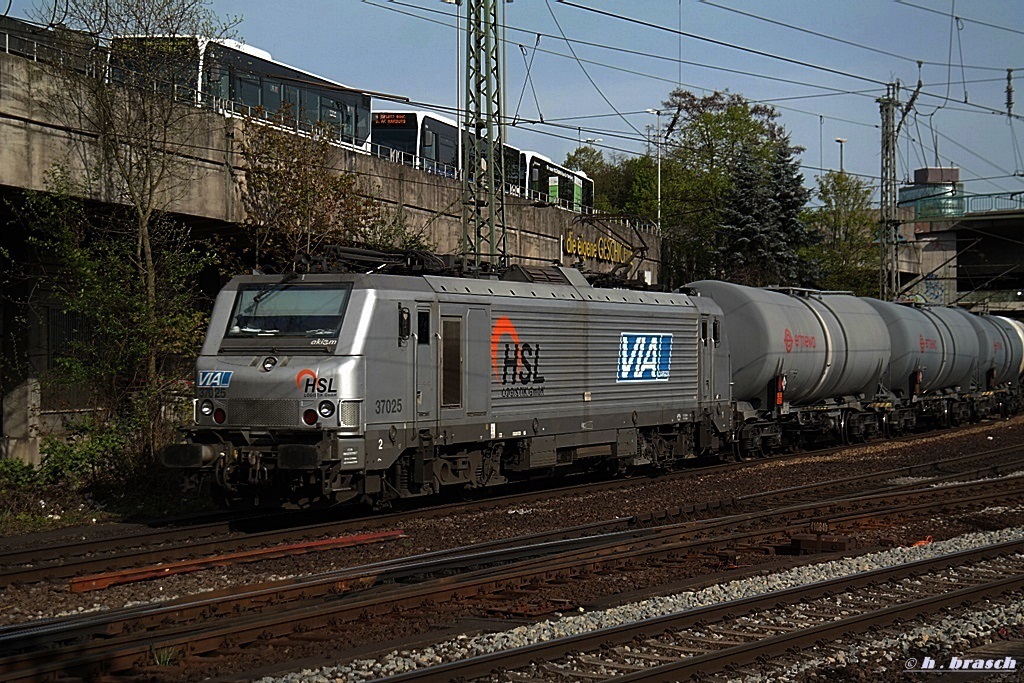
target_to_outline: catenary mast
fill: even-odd
[[[502,0],[466,0],[467,10],[466,76],[465,80],[466,124],[467,138],[462,146],[463,190],[463,231],[462,264],[465,273],[478,273],[505,267],[507,258],[506,248],[504,198],[505,176],[503,145],[501,67],[499,58],[501,53],[499,7]]]

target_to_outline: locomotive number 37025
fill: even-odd
[[[393,398],[391,399],[383,399],[375,401],[375,413],[379,415],[384,414],[400,413],[402,410],[402,398]]]

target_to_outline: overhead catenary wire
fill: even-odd
[[[539,123],[535,122],[531,122],[530,128],[532,133],[540,135],[548,135],[555,138],[568,140],[573,139],[568,136],[557,134],[547,129],[547,123],[542,116]],[[861,122],[852,122],[858,125],[869,126],[873,128],[878,128],[877,124],[868,124]],[[637,138],[623,136],[622,140],[634,140]],[[811,112],[802,112],[816,116],[822,116],[819,114],[814,114]],[[835,117],[828,116],[829,119],[842,120]],[[621,116],[621,114],[611,114],[608,116]],[[565,55],[558,55],[567,58],[572,58]],[[835,93],[838,95],[847,93]],[[571,127],[574,131],[577,127]],[[627,153],[628,150],[621,150]],[[869,96],[867,92],[863,94]],[[823,96],[832,96],[830,94]],[[792,111],[801,111],[795,109]],[[636,152],[628,152],[632,154]],[[632,113],[625,113],[629,115]]]
[[[623,122],[639,134],[641,134],[639,130],[634,126],[632,122],[625,118],[601,89],[580,60],[571,44],[566,37],[550,3],[550,0],[546,0],[546,5],[551,16],[568,48],[591,84],[601,97],[620,117]]]
[[[710,0],[699,0],[702,4],[768,23],[861,49],[911,62],[920,62],[932,66],[948,66],[948,63],[933,62],[925,60],[919,60],[915,58],[842,38],[759,15],[717,3]],[[985,70],[1002,71],[1003,67],[972,65],[965,66],[961,60],[960,67],[975,70]]]
[[[1004,31],[1021,35],[1024,35],[1024,31],[975,19],[960,16],[961,20],[968,23],[973,23],[993,29]],[[896,3],[919,10],[936,14],[943,16],[947,16],[947,12],[924,6],[918,5],[907,0],[896,0]]]
[[[656,24],[631,17],[590,7],[566,0],[557,0],[558,3],[604,16],[662,31],[667,31],[708,43],[761,56],[772,59],[845,77],[872,83],[882,86],[887,85],[884,81],[823,66],[731,43]]]
[[[680,64],[754,78],[825,90],[830,94],[843,95],[858,95],[873,99],[876,91],[857,91],[791,79],[769,74],[763,74],[690,60],[681,60]],[[509,30],[562,40],[566,42],[661,61],[675,62],[680,61],[675,58],[657,54],[573,38],[568,38],[521,28],[510,26]],[[380,4],[371,0],[362,0],[363,3],[383,9],[451,28],[451,24],[424,16],[420,14],[398,10],[393,6],[404,6],[423,12],[438,14],[446,17],[453,16],[445,11],[419,7],[397,0],[388,0],[388,5]],[[680,79],[669,79],[652,74],[628,69],[614,65],[587,59],[579,58],[584,63],[678,85],[704,92],[712,92],[719,88],[682,83]],[[576,59],[571,55],[567,55],[549,50],[539,49],[540,52],[568,59]]]
[[[681,32],[684,36],[726,47],[789,63],[846,77],[887,86],[885,82],[872,78],[798,60],[780,55],[738,45],[686,32]],[[600,15],[666,32],[677,33],[677,29],[645,21],[631,17],[590,7],[566,0],[556,0],[562,4]],[[1004,114],[1005,112],[981,105],[969,102],[965,105],[984,111]],[[943,96],[922,91],[921,96],[949,99]]]
[[[421,11],[425,9],[396,0],[390,0],[388,6],[380,5],[369,0],[363,0],[364,3],[397,12],[418,19],[441,25],[451,27],[448,23],[429,18],[416,13],[402,11],[390,5],[403,5]],[[789,99],[798,99],[802,97],[808,98],[844,94],[852,94],[874,99],[877,92],[872,89],[863,91],[843,90],[838,90],[834,93],[830,93],[813,95],[797,96],[790,98],[769,98],[762,100],[750,100],[754,102],[763,102],[772,104]],[[646,78],[670,82],[669,79],[665,79],[649,73],[643,73],[591,60],[580,59],[579,61],[633,74]],[[590,45],[632,54],[633,51],[613,47],[587,41],[581,41],[574,39],[566,39],[567,41],[571,40],[578,44]],[[878,124],[855,121],[831,115],[824,115],[831,120],[839,120],[866,127],[879,128]],[[792,111],[817,117],[822,114],[776,104],[777,108],[786,111]],[[968,111],[972,113],[979,113],[996,111],[988,108],[978,107],[972,104],[972,110],[965,110],[961,108],[949,107],[958,111]],[[751,74],[747,71],[702,65],[719,70],[730,72],[736,72],[746,75],[761,76]],[[688,88],[707,93],[714,89],[690,84],[685,84]],[[540,50],[563,58],[574,59],[574,57],[551,51]],[[442,15],[448,18],[449,13],[438,10],[427,9],[425,11]],[[809,87],[829,87],[797,81],[793,83]],[[794,79],[778,79],[774,77],[766,77],[770,80],[780,80],[792,83]],[[527,30],[511,27],[515,31],[525,31]],[[923,95],[933,97],[930,93],[924,92]],[[978,79],[974,82],[988,79]],[[645,53],[640,53],[646,56],[650,56]],[[979,111],[973,111],[975,107]],[[667,58],[658,57],[662,59],[671,59]]]

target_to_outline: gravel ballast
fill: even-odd
[[[987,532],[973,533],[924,546],[899,548],[877,553],[800,567],[772,574],[743,579],[694,591],[646,600],[610,609],[567,616],[505,631],[447,640],[419,650],[394,650],[376,659],[363,659],[336,666],[298,672],[277,678],[262,678],[258,683],[326,683],[367,681],[395,675],[420,668],[510,649],[708,606],[899,565],[956,553],[993,544],[1024,539],[1024,527]],[[892,652],[907,652],[915,643],[912,631],[905,637],[906,649],[896,643],[892,644]]]

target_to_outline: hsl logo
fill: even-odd
[[[318,377],[317,373],[310,369],[301,369],[296,376],[296,385],[306,394],[323,394],[330,395],[336,393],[334,377]]]
[[[540,373],[540,344],[521,343],[518,331],[508,316],[500,316],[492,327],[491,344],[491,354],[492,368],[495,379],[503,385],[510,384],[514,385],[543,384],[546,380]],[[499,364],[499,349],[502,345],[502,337],[508,337],[513,343],[504,342],[502,362]]]
[[[618,382],[668,381],[670,375],[670,368],[673,334],[649,334],[621,333],[617,377]]]
[[[199,371],[197,379],[197,386],[203,388],[224,388],[229,387],[233,371]]]

